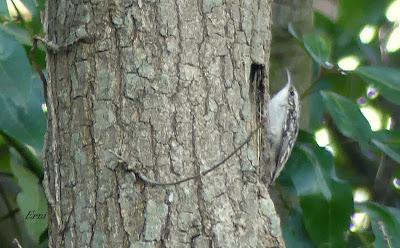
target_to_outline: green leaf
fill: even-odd
[[[288,219],[281,225],[282,227],[282,231],[285,242],[286,247],[290,248],[291,247],[296,248],[294,247],[309,248],[315,247],[311,241],[308,235],[302,222],[302,218],[301,214],[293,210],[290,214]]]
[[[43,7],[43,1],[36,2],[38,1],[34,0],[22,0],[24,4],[28,9],[32,15],[32,19],[31,21],[27,23],[27,27],[31,33],[36,35],[41,33],[43,28],[42,25],[40,16],[40,12]]]
[[[357,99],[361,96],[365,94],[365,83],[360,80],[358,76],[355,76],[351,74],[344,75],[340,74],[330,73],[326,73],[323,77],[319,82],[321,86],[321,90],[324,90],[336,93],[346,98],[351,99]]]
[[[38,10],[37,9],[38,6],[35,0],[22,0],[22,2],[27,9],[32,13],[33,13]]]
[[[310,95],[309,96],[309,102],[310,102],[309,106],[309,110],[310,120],[314,120],[308,123],[308,126],[309,130],[316,130],[322,126],[323,117],[324,111],[322,107],[322,99],[321,95],[316,92]]]
[[[335,23],[328,17],[321,13],[316,10],[314,10],[314,23],[315,29],[321,32],[328,34],[333,37],[335,36],[337,31],[337,27]]]
[[[295,188],[300,201],[300,205],[303,213],[303,221],[309,235],[315,244],[319,247],[329,247],[336,248],[345,247],[345,239],[344,234],[348,229],[350,222],[350,217],[353,212],[353,201],[351,188],[347,185],[337,180],[333,171],[333,159],[329,153],[315,144],[300,144],[299,148],[295,149],[288,163],[287,167],[291,168],[287,173],[289,173],[293,184]]]
[[[361,76],[368,80],[382,84],[388,88],[395,91],[400,91],[400,70],[399,70],[392,68],[387,67],[369,66],[362,66],[364,67],[359,67],[355,72],[359,74]]]
[[[45,6],[45,0],[37,0],[38,6],[38,10],[40,11],[44,10]]]
[[[326,68],[331,68],[332,66],[330,62],[329,61],[331,49],[330,41],[324,37],[320,34],[316,33],[309,33],[311,34],[304,35],[303,38],[304,46],[306,50],[314,60],[316,62],[322,66]]]
[[[0,130],[2,130],[12,137],[34,148],[38,155],[41,151],[43,146],[45,130],[46,130],[46,117],[42,110],[41,106],[44,102],[41,83],[39,79],[34,77],[28,81],[30,93],[24,101],[19,105],[14,102],[14,99],[10,99],[7,95],[0,91],[0,106],[2,106],[2,112],[0,116]]]
[[[0,16],[8,17],[9,15],[7,4],[6,0],[2,0],[4,1],[0,1]]]
[[[0,143],[0,172],[5,173],[10,173],[10,155],[8,146],[4,144],[2,146]],[[2,139],[1,136],[0,134],[0,139]]]
[[[377,148],[383,152],[388,156],[398,163],[400,163],[400,132],[398,131],[381,130],[377,132],[374,132],[372,138],[372,142]]]
[[[32,71],[24,49],[15,39],[15,38],[0,29],[0,94],[12,100],[16,104],[22,107],[26,107],[24,100],[26,99],[29,94]]]
[[[38,243],[39,238],[42,233],[47,227],[47,201],[42,187],[40,186],[38,178],[23,166],[21,164],[25,162],[15,153],[12,153],[12,157],[11,168],[13,173],[16,178],[21,191],[17,196],[17,203],[21,211],[22,216],[24,219],[28,232],[32,239]]]
[[[393,90],[388,88],[383,85],[380,85],[376,84],[377,88],[378,89],[380,94],[386,99],[391,102],[395,104],[400,105],[400,100],[399,96],[400,92],[398,91]]]
[[[358,141],[361,146],[367,145],[369,143],[372,131],[368,122],[361,112],[357,105],[346,98],[332,92],[323,91],[321,94],[323,98],[324,104],[329,113],[332,117],[335,124],[343,135],[354,140]]]
[[[6,33],[13,36],[19,43],[24,45],[31,46],[32,46],[32,39],[27,30],[23,28],[19,25],[9,22],[11,23],[8,23],[0,24],[0,29],[4,31]]]
[[[368,82],[374,84],[378,88],[380,92],[385,98],[394,103],[400,104],[400,98],[398,97],[400,93],[400,70],[392,68],[387,67],[369,66],[365,66],[357,68],[354,73],[358,75]]]
[[[12,137],[6,133],[4,131],[0,130],[0,134],[6,141],[8,145],[16,150],[20,156],[24,159],[26,163],[25,164],[26,168],[30,170],[32,172],[41,180],[43,179],[44,174],[42,162],[40,160],[39,156],[31,149],[24,144]]]
[[[385,9],[386,9],[391,0],[369,1],[371,0],[340,0],[339,9],[339,15],[337,21],[338,25],[342,26],[345,29],[357,34],[354,30],[359,30],[363,25],[368,24],[375,24],[384,18]]]
[[[24,48],[10,35],[0,28],[0,106],[2,106],[2,113],[0,116],[0,130],[4,130],[7,134],[33,147],[38,153],[42,149],[46,124],[46,119],[41,107],[44,102],[43,96],[42,83],[33,72],[27,58]]]
[[[358,210],[367,213],[371,220],[372,228],[375,235],[375,247],[378,248],[396,247],[400,247],[400,213],[399,209],[392,208],[383,206],[375,203],[369,202],[365,202],[359,204],[356,206]]]

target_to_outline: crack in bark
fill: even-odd
[[[182,42],[183,41],[182,34],[182,29],[181,31],[182,25],[181,14],[179,10],[179,7],[178,0],[174,0],[175,8],[175,10],[177,14],[177,30],[179,39],[178,40],[178,44],[179,50],[177,54],[178,61],[176,63],[176,69],[177,73],[176,74],[178,79],[176,85],[175,92],[178,93],[179,93],[182,87],[181,86],[181,75],[180,66],[182,61],[182,57],[181,59],[183,49]]]
[[[98,197],[99,177],[98,179],[96,156],[96,152],[94,134],[94,123],[91,123],[89,129],[90,140],[91,144],[92,154],[92,159],[91,163],[93,167],[95,183],[94,192],[95,199],[94,200],[95,204],[94,205],[94,223],[91,224],[91,229],[89,241],[89,247],[92,247],[93,238],[95,233],[95,229],[97,221],[97,208],[98,200],[97,202]],[[93,103],[91,103],[91,110],[93,115]]]
[[[172,202],[169,201],[169,197],[172,192],[166,191],[165,197],[166,196],[165,200],[165,204],[168,206],[166,218],[163,228],[161,230],[161,247],[164,248],[168,247],[166,244],[167,239],[168,240],[170,233],[170,229],[172,225],[171,217],[172,211],[172,205],[171,207]]]
[[[156,170],[158,163],[157,155],[156,150],[156,145],[157,141],[155,137],[155,129],[153,125],[150,120],[150,135],[151,151],[153,164],[152,170],[154,174],[154,177],[156,180],[160,177],[159,176],[158,170]]]
[[[198,208],[200,219],[200,220],[202,227],[202,233],[207,236],[209,236],[208,223],[206,212],[206,208],[204,199],[202,195],[202,190],[203,186],[201,178],[197,179],[197,196]],[[201,170],[198,160],[196,146],[195,124],[195,117],[193,113],[193,110],[191,110],[192,121],[191,125],[192,131],[191,129],[192,152],[192,156],[195,160],[193,162],[198,172],[202,171]]]
[[[195,234],[195,235],[191,237],[190,247],[193,248],[197,247],[195,245],[196,239],[201,235],[199,234]]]
[[[121,199],[120,184],[118,176],[117,171],[113,170],[115,171],[113,171],[116,183],[116,190],[117,194],[116,199],[118,211],[119,216],[122,222],[122,229],[124,232],[124,247],[130,247],[131,245],[129,238],[129,235],[125,228],[125,219],[123,216],[122,211],[122,207],[120,201]],[[116,169],[118,169],[117,167]],[[125,245],[126,244],[128,245]]]
[[[89,137],[89,141],[88,145],[91,150],[91,163],[94,175],[95,182],[94,193],[94,223],[90,223],[90,228],[91,230],[89,234],[90,235],[89,240],[89,247],[92,247],[92,244],[95,232],[95,229],[97,221],[97,205],[99,180],[97,170],[97,163],[96,159],[97,155],[96,148],[96,144],[94,134],[94,116],[95,118],[94,110],[95,94],[95,90],[94,86],[95,76],[94,77],[93,82],[90,82],[88,90],[88,115],[89,123],[88,127]],[[95,72],[94,75],[96,75],[96,62],[94,59],[93,71]]]
[[[113,54],[116,54],[115,59],[117,66],[115,67],[115,71],[117,87],[117,91],[118,93],[117,98],[118,104],[114,104],[116,109],[115,114],[115,118],[117,126],[123,131],[125,126],[121,123],[122,117],[122,110],[124,95],[125,84],[123,78],[124,73],[123,66],[123,62],[121,56],[121,49],[118,34],[119,29],[113,25],[113,13],[117,7],[115,2],[111,2],[109,6],[108,13],[108,21],[112,31],[111,32],[112,47],[111,50]],[[122,207],[120,201],[121,197],[120,190],[120,184],[117,172],[115,167],[114,172],[116,184],[116,189],[117,193],[116,200],[118,211],[119,217],[122,222],[123,238],[123,243],[130,245],[129,235],[125,228],[125,220],[122,213]],[[122,150],[122,144],[124,144],[124,134],[119,133],[118,137],[122,137],[119,140],[119,150]]]

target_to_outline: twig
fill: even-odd
[[[26,164],[23,165],[32,172],[38,177],[40,181],[43,179],[43,168],[42,163],[36,156],[26,145],[9,135],[5,132],[1,130],[0,129],[0,134],[6,141],[8,145],[12,147],[25,159],[26,163]]]
[[[51,41],[48,40],[40,36],[35,35],[34,37],[33,35],[33,41],[37,43],[37,41],[41,41],[39,42],[43,43],[47,50],[53,52],[53,53],[58,52],[64,49],[68,49],[71,46],[75,44],[80,41],[86,41],[86,43],[91,42],[91,40],[89,36],[77,37],[67,43],[61,44],[56,44],[55,42]]]
[[[14,238],[12,242],[12,246],[15,248],[22,248],[22,247],[19,242],[17,238]]]
[[[142,173],[138,171],[133,171],[134,174],[147,184],[155,186],[167,186],[176,185],[191,180],[196,179],[207,174],[216,169],[222,165],[233,156],[248,143],[251,139],[258,131],[262,126],[260,124],[256,129],[251,132],[251,133],[242,144],[235,149],[226,157],[221,161],[216,164],[210,168],[195,175],[191,176],[172,182],[160,182],[150,179],[147,177]],[[128,163],[122,156],[111,150],[109,150],[109,152],[116,156],[121,162]]]
[[[46,40],[45,38],[35,35],[34,37],[33,35],[33,40],[36,44],[38,40],[39,41],[42,42],[45,46],[45,47],[51,51],[56,52],[60,50],[61,46],[54,43],[54,42]]]
[[[383,237],[386,242],[388,246],[388,248],[392,248],[390,240],[388,233],[387,233],[384,225],[382,221],[378,221],[378,226],[383,235]]]
[[[382,176],[384,167],[384,162],[385,156],[382,151],[380,158],[380,160],[379,164],[378,169],[375,176],[375,182],[377,183],[381,176]]]
[[[8,218],[11,218],[12,220],[13,225],[16,230],[16,232],[20,237],[21,231],[20,233],[20,228],[17,223],[17,220],[15,214],[19,211],[18,207],[17,209],[13,209],[12,205],[7,196],[3,188],[1,186],[0,189],[0,194],[6,207],[8,212],[6,215],[2,216],[0,221],[2,221]]]
[[[80,37],[76,38],[68,43],[60,45],[57,44],[42,37],[36,35],[32,37],[32,47],[30,51],[31,60],[43,84],[43,92],[46,105],[48,105],[47,92],[47,87],[48,83],[46,78],[40,67],[36,61],[35,60],[35,51],[37,50],[38,46],[38,41],[39,41],[44,44],[47,50],[53,53],[55,53],[68,48],[73,45],[79,41],[84,40],[90,40],[89,37],[83,36],[85,37]]]

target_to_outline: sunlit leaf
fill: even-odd
[[[25,14],[24,10],[27,10],[31,16],[35,15],[37,11],[37,5],[35,1],[36,0],[19,0],[21,1],[16,1],[14,2],[17,7],[19,7],[19,10],[21,14]]]
[[[8,10],[7,4],[6,0],[2,0],[1,2],[0,0],[0,16],[7,16],[9,15]]]
[[[353,139],[357,141],[362,145],[366,145],[369,141],[371,136],[371,130],[370,126],[368,122],[361,112],[357,105],[346,98],[335,93],[331,92],[323,91],[321,94],[323,98],[324,104],[330,115],[331,115],[334,122],[342,134],[347,137]]]
[[[374,132],[372,138],[372,142],[377,148],[383,152],[388,156],[398,163],[400,163],[400,132],[397,131],[381,130],[382,131]]]
[[[27,8],[28,8],[32,15],[32,19],[28,24],[28,26],[31,31],[31,33],[35,34],[39,34],[41,33],[43,28],[41,23],[40,12],[40,11],[43,7],[43,0],[40,0],[38,4],[37,1],[33,0],[23,0],[23,2]]]
[[[17,196],[17,202],[20,209],[26,225],[28,232],[33,240],[38,241],[40,236],[47,227],[47,201],[43,189],[39,183],[39,179],[22,165],[24,162],[17,154],[13,153],[12,156],[12,161],[11,165],[12,171],[17,180],[18,184],[21,188],[21,192]]]
[[[38,35],[42,32],[43,28],[41,23],[40,12],[43,8],[43,0],[38,2],[35,0],[21,0],[19,1],[14,1],[14,5],[11,5],[10,14],[13,18],[19,20],[23,19],[22,25],[29,33]],[[17,10],[13,7],[16,6]]]
[[[400,213],[399,209],[392,208],[380,205],[376,203],[369,202],[365,202],[357,205],[357,210],[367,213],[371,220],[372,228],[375,235],[375,241],[374,243],[376,248],[400,247]]]
[[[329,68],[333,66],[329,63],[331,49],[329,40],[324,37],[320,34],[316,33],[309,33],[311,34],[304,35],[303,38],[304,45],[307,51],[314,60],[316,62],[322,66]]]
[[[36,10],[38,6],[36,2],[36,0],[21,0],[22,3],[32,12],[36,11]]]

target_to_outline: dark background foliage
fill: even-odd
[[[301,132],[295,149],[282,175],[279,179],[278,193],[285,210],[281,214],[284,237],[288,247],[400,247],[400,227],[399,194],[400,184],[399,169],[400,157],[399,106],[400,102],[399,93],[400,87],[399,52],[395,50],[396,43],[400,45],[400,37],[395,37],[400,19],[394,20],[385,16],[392,1],[368,1],[364,0],[348,1],[343,0],[336,3],[337,16],[332,18],[322,13],[334,11],[329,9],[314,12],[314,30],[306,34],[298,34],[295,28],[289,25],[288,30],[314,61],[312,83],[302,96],[303,100],[310,100],[310,124]],[[396,4],[400,7],[400,0]]]
[[[389,46],[400,42],[400,38],[394,38],[396,32],[400,32],[399,25],[400,17],[396,20],[388,20],[385,14],[392,1],[343,0],[315,2],[330,2],[332,6],[314,11],[314,30],[309,33],[299,33],[289,24],[288,31],[314,62],[311,86],[302,94],[302,99],[310,102],[310,120],[300,133],[295,149],[276,186],[276,190],[286,247],[400,247],[400,213],[399,208],[400,172],[399,168],[400,156],[399,106],[400,102],[400,53]],[[44,103],[42,83],[38,75],[37,70],[45,72],[45,55],[43,46],[33,51],[32,37],[43,34],[40,13],[44,5],[44,0],[0,1],[0,225],[0,244],[5,248],[16,237],[24,247],[47,247],[47,206],[41,182],[43,174],[42,159],[42,150],[46,125],[46,107]],[[368,41],[360,33],[369,31],[372,35]],[[328,15],[334,10],[338,15]]]

